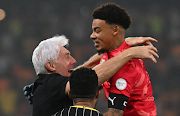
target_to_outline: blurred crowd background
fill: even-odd
[[[129,29],[126,32],[126,37],[133,36],[150,36],[157,39],[159,43],[153,43],[158,49],[158,53],[160,57],[157,64],[153,63],[149,60],[145,59],[144,61],[152,83],[155,100],[158,112],[158,116],[180,116],[180,6],[180,1],[176,0],[65,0],[67,1],[59,0],[0,0],[0,9],[3,9],[6,13],[6,17],[0,21],[0,116],[31,116],[32,112],[32,105],[28,105],[28,100],[24,97],[22,88],[26,85],[33,83],[37,77],[33,68],[31,60],[32,52],[39,42],[55,35],[66,35],[70,42],[69,49],[72,55],[77,61],[76,67],[89,59],[96,51],[90,36],[92,30],[91,26],[92,20],[92,16],[91,16],[93,9],[105,3],[110,2],[116,3],[127,10],[131,17],[133,22]],[[102,91],[96,107],[102,113],[107,110],[107,101],[104,96]]]

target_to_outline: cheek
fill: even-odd
[[[65,62],[61,63],[59,66],[59,68],[63,68],[61,69],[66,70],[67,64],[66,66]]]
[[[58,63],[56,69],[57,67],[57,70],[62,72],[63,71],[65,70],[65,64],[63,60],[57,62],[60,62]]]
[[[65,69],[63,70],[67,72],[69,68],[69,62],[65,61],[62,63],[62,68]]]
[[[99,39],[104,43],[109,43],[112,37],[110,32],[104,32],[99,35]]]
[[[105,37],[100,40],[100,44],[102,47],[106,47],[110,45],[112,41],[107,37]]]
[[[62,64],[58,66],[58,70],[60,70],[57,72],[62,72],[59,74],[62,74],[64,76],[69,76],[68,67],[67,69],[67,64],[63,63]]]

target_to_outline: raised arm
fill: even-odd
[[[125,50],[116,56],[98,65],[93,68],[96,72],[98,76],[98,81],[99,86],[105,81],[110,78],[125,64],[131,59],[134,58],[141,59],[145,59],[145,58],[149,59],[153,62],[155,63],[158,61],[154,58],[156,57],[159,58],[158,54],[157,53],[156,54],[157,50],[154,46],[150,45],[146,46],[143,46],[133,47]]]
[[[126,43],[131,46],[136,46],[140,44],[147,45],[152,45],[151,42],[159,42],[157,40],[151,37],[129,37],[125,39]],[[98,65],[100,59],[102,55],[101,53],[101,55],[97,54],[96,54],[93,56],[87,61],[82,65],[81,65],[74,69],[76,69],[82,67],[91,68],[96,67],[94,66]]]
[[[146,45],[147,46],[152,45],[151,42],[159,42],[157,40],[151,37],[129,37],[125,39],[126,43],[130,46],[136,46],[140,44]],[[97,54],[96,54],[93,56],[87,61],[82,65],[81,65],[74,69],[76,69],[82,67],[91,68],[96,67],[94,66],[98,65],[100,59],[102,55],[101,53],[101,55]]]
[[[150,41],[158,42],[157,41],[157,40],[150,37],[130,37],[132,38],[127,38],[128,41],[126,41],[129,45],[133,46],[134,45],[143,44],[147,46],[130,47],[132,48],[130,48],[125,50],[116,56],[98,65],[99,62],[102,55],[95,54],[95,55],[91,57],[88,61],[74,69],[74,70],[78,68],[83,67],[91,68],[95,70],[98,76],[98,83],[100,87],[104,81],[105,81],[110,78],[125,64],[131,59],[133,58],[140,59],[149,59],[153,62],[155,63],[158,61],[154,58],[156,57],[159,58],[158,54],[156,53],[157,51],[157,49],[152,45]],[[68,82],[66,88],[66,92],[69,91],[69,84]]]

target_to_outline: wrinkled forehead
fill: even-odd
[[[63,46],[59,46],[60,48],[60,54],[65,55],[66,54],[70,54],[69,50],[68,50],[64,47]]]

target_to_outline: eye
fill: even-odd
[[[99,32],[100,34],[101,30],[99,27],[95,27],[97,28],[94,28],[94,32],[98,34]]]
[[[96,29],[95,33],[96,31],[96,33],[100,33],[100,29]]]
[[[69,55],[66,55],[66,59],[69,59]]]

